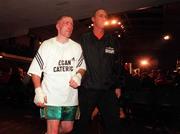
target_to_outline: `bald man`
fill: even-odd
[[[63,134],[68,133],[72,130],[76,113],[78,102],[78,94],[77,87],[79,87],[81,83],[81,79],[86,69],[86,67],[83,56],[81,46],[77,43],[70,39],[73,29],[73,19],[69,16],[64,16],[59,18],[56,24],[56,28],[58,33],[56,37],[51,38],[43,42],[33,60],[28,71],[28,73],[32,78],[33,83],[35,88],[35,93],[34,102],[37,106],[41,107],[40,114],[41,112],[41,117],[47,118],[47,134],[59,134],[57,133]]]

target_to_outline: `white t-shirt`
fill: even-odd
[[[41,85],[41,87],[44,92],[47,96],[47,104],[45,105],[58,106],[73,106],[78,105],[78,93],[77,89],[75,89],[69,86],[69,82],[71,78],[80,68],[82,69],[86,69],[86,67],[84,59],[82,52],[81,46],[77,43],[70,39],[65,43],[63,44],[57,41],[55,37],[50,39],[43,42],[33,60],[28,71],[29,75],[33,74],[37,75],[41,77],[41,76],[43,72],[43,79]]]

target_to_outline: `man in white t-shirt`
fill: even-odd
[[[85,72],[86,67],[81,47],[79,44],[70,39],[71,34],[73,30],[73,19],[68,16],[64,16],[59,18],[56,24],[56,28],[58,32],[58,35],[43,42],[33,60],[28,71],[28,73],[32,78],[33,83],[35,88],[35,93],[34,102],[37,106],[42,107],[40,111],[41,117],[45,117],[47,120],[47,134],[58,134],[59,131],[61,134],[68,133],[72,130],[78,103],[78,93],[77,88],[81,83],[81,79]]]

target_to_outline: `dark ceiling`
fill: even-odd
[[[110,13],[122,12],[132,10],[140,9],[164,4],[177,1],[179,0],[135,0],[137,1],[131,0],[34,0],[36,1],[30,0],[1,0],[0,9],[0,39],[3,39],[11,37],[18,37],[16,36],[27,34],[30,28],[33,28],[47,25],[54,24],[57,18],[58,17],[64,15],[68,15],[66,14],[73,16],[74,19],[78,20],[90,17],[96,8],[103,8],[107,9]]]

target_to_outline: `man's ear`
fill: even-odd
[[[59,27],[59,23],[56,24],[56,28],[58,31]]]
[[[94,17],[91,17],[92,22],[94,22]]]

